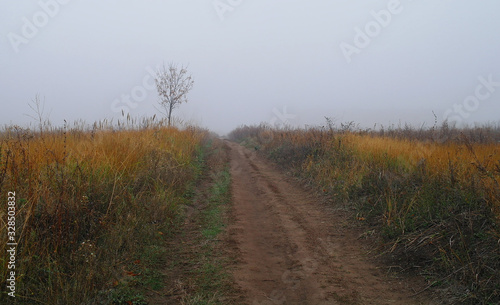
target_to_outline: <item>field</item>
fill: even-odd
[[[115,126],[105,121],[85,128],[80,124],[58,128],[43,125],[38,132],[15,126],[6,127],[0,135],[0,192],[4,198],[15,195],[15,240],[18,244],[15,258],[17,304],[67,304],[84,302],[110,304],[144,304],[144,295],[135,293],[130,287],[134,285],[143,285],[142,290],[152,289],[158,284],[160,276],[155,266],[164,260],[161,246],[164,239],[179,220],[180,206],[188,200],[194,182],[200,173],[203,153],[208,140],[208,132],[192,127],[177,129],[152,119],[137,123],[129,121]],[[6,287],[10,270],[6,267],[9,256],[1,255],[1,287]],[[7,236],[7,200],[2,200],[0,235]],[[2,289],[2,300],[7,301],[9,289]],[[0,252],[7,253],[7,244],[1,242]]]
[[[229,135],[232,139],[258,151],[288,170],[307,184],[353,211],[352,221],[366,225],[366,233],[377,237],[379,253],[392,265],[403,271],[424,276],[429,281],[429,287],[445,291],[456,298],[456,302],[491,304],[500,301],[500,253],[498,243],[500,236],[499,222],[500,214],[500,149],[498,128],[490,127],[463,129],[451,129],[446,126],[425,130],[406,128],[373,131],[354,129],[350,123],[337,128],[329,121],[327,127],[304,130],[272,128],[264,125],[239,127]]]
[[[86,126],[80,122],[58,128],[43,126],[34,131],[15,126],[5,127],[0,134],[0,191],[2,195],[0,236],[8,236],[9,227],[15,226],[15,288],[17,304],[216,304],[310,302],[325,300],[356,304],[366,299],[383,304],[385,298],[412,304],[433,299],[425,293],[433,291],[435,299],[453,304],[494,304],[500,301],[500,129],[495,126],[457,129],[445,125],[428,129],[401,128],[362,130],[349,123],[336,128],[328,119],[326,127],[303,129],[272,128],[266,125],[237,127],[229,136],[235,143],[220,140],[206,130],[194,127],[174,128],[153,119],[140,121],[129,120],[115,124],[104,122]],[[419,275],[427,284],[412,291],[383,272],[388,267],[391,273]],[[1,255],[1,287],[8,287],[12,255]],[[365,243],[385,267],[367,261],[363,255]],[[305,188],[286,178],[273,164],[295,177]],[[15,221],[8,219],[10,203],[15,203]],[[326,198],[335,213],[321,205],[319,198]],[[3,288],[0,303],[9,300],[8,290]],[[11,246],[2,242],[0,252],[7,253]],[[339,282],[339,286],[318,284]],[[246,295],[246,290],[260,296]]]

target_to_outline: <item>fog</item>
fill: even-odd
[[[286,125],[300,127],[323,124],[325,115],[339,122],[353,121],[364,127],[408,123],[418,126],[433,126],[435,113],[440,123],[446,119],[459,125],[500,121],[500,17],[500,2],[492,0],[480,1],[412,1],[408,0],[368,1],[293,1],[195,0],[189,1],[69,0],[13,1],[1,0],[0,15],[0,123],[26,125],[33,121],[28,103],[38,94],[45,100],[45,111],[53,124],[82,119],[88,122],[121,117],[123,113],[136,117],[158,115],[158,99],[152,75],[157,66],[171,62],[187,66],[195,81],[188,103],[181,105],[172,116],[223,134],[242,124]]]

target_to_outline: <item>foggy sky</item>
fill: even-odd
[[[0,123],[25,125],[32,121],[28,103],[37,94],[45,98],[45,109],[54,125],[81,118],[90,123],[106,118],[120,118],[122,111],[136,117],[157,114],[157,96],[150,73],[160,65],[171,62],[187,65],[195,81],[188,103],[180,106],[173,115],[223,134],[240,125],[264,122],[272,125],[287,124],[294,126],[322,125],[326,115],[339,122],[354,121],[366,127],[404,123],[433,125],[435,112],[440,122],[445,119],[468,124],[500,120],[500,2],[495,0],[475,1],[418,1],[404,0],[374,1],[280,0],[276,1],[216,0],[135,1],[127,0],[64,0],[14,1],[0,0]]]

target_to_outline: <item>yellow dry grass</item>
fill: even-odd
[[[403,162],[407,162],[407,166],[415,166],[425,162],[430,172],[437,174],[442,173],[449,170],[449,162],[458,164],[462,172],[476,168],[478,162],[488,170],[493,171],[498,164],[500,157],[500,145],[496,144],[470,144],[453,142],[442,144],[430,142],[424,142],[407,139],[397,139],[386,137],[349,134],[345,138],[347,143],[358,152],[360,156],[367,158],[371,158],[381,162],[389,157]]]
[[[159,125],[145,129],[113,130],[109,128],[48,130],[41,134],[15,127],[5,130],[0,136],[0,194],[5,197],[8,191],[15,191],[17,204],[16,223],[16,241],[18,245],[18,295],[40,294],[39,298],[56,302],[69,302],[91,295],[96,285],[105,284],[113,270],[112,261],[127,253],[117,255],[126,248],[131,254],[141,249],[136,239],[172,222],[172,217],[177,213],[176,208],[193,177],[197,151],[206,135],[206,131],[193,128],[183,130]],[[99,257],[99,261],[91,261],[82,244],[95,246],[100,243],[101,248],[92,250],[93,257]],[[0,218],[6,219],[6,201],[1,201]],[[7,264],[1,263],[0,270],[1,278],[6,280]],[[3,221],[0,225],[0,236],[7,236],[6,230],[7,224]],[[5,252],[5,244],[1,244],[0,251]],[[67,277],[69,271],[73,276]]]
[[[419,166],[424,168],[428,176],[433,178],[445,175],[449,176],[453,175],[452,179],[467,184],[473,179],[477,179],[482,185],[486,193],[491,195],[484,197],[493,205],[500,208],[500,198],[496,197],[500,184],[500,175],[492,174],[500,170],[500,145],[492,143],[486,144],[470,143],[465,140],[461,142],[451,142],[442,144],[433,142],[424,142],[407,139],[397,139],[387,137],[349,134],[344,137],[344,143],[350,147],[361,159],[367,162],[375,162],[381,164],[391,163],[404,171],[413,171]]]

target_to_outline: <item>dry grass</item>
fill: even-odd
[[[18,245],[16,266],[18,303],[36,303],[65,304],[87,302],[92,303],[97,302],[97,292],[111,288],[125,281],[129,273],[126,266],[140,252],[162,238],[175,222],[187,188],[195,176],[198,151],[206,135],[205,131],[192,128],[179,129],[167,127],[153,120],[138,122],[129,121],[114,126],[107,122],[101,122],[85,129],[82,124],[61,128],[46,128],[36,132],[14,126],[5,128],[0,137],[0,193],[4,196],[10,191],[15,191],[17,199],[16,234]],[[0,212],[1,223],[0,236],[6,236],[6,201],[2,200]],[[0,274],[4,288],[7,271],[5,256],[2,255]],[[7,253],[3,242],[0,246],[0,252]],[[105,301],[109,296],[104,293],[99,297]]]
[[[452,184],[458,183],[464,186],[481,188],[483,192],[482,196],[488,206],[500,212],[500,196],[498,192],[500,184],[500,145],[493,143],[482,144],[478,143],[471,143],[465,136],[458,142],[437,143],[433,142],[423,142],[411,139],[396,139],[388,137],[351,134],[344,135],[339,139],[342,143],[343,147],[352,153],[351,157],[356,159],[356,173],[348,184],[353,185],[360,180],[375,167],[379,170],[396,173],[400,175],[407,175],[418,172],[423,172],[426,180],[443,179],[447,180]],[[336,176],[328,173],[331,168],[326,167],[318,169],[318,175],[330,180]],[[314,162],[311,158],[306,166],[313,166]],[[324,148],[331,151],[335,146]]]

